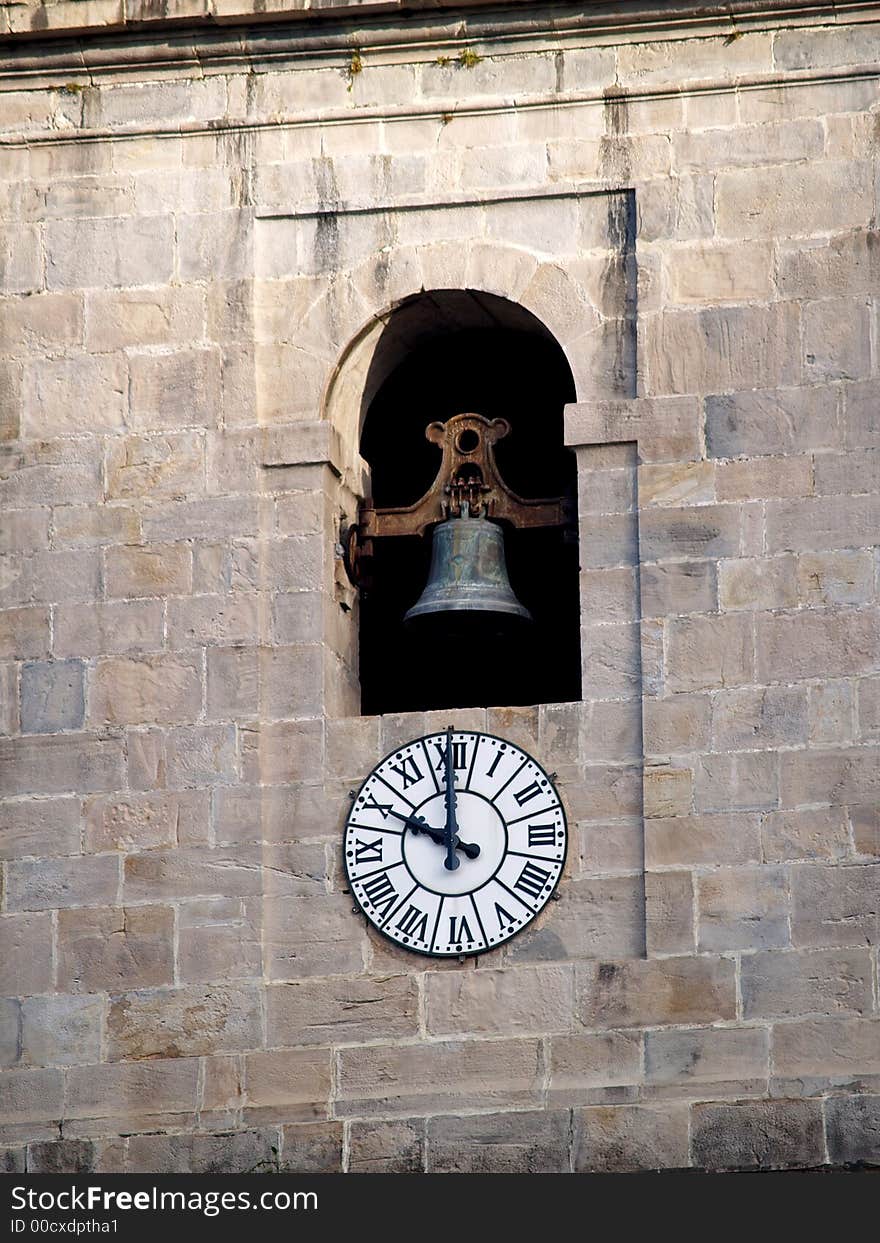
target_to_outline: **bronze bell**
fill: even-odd
[[[531,614],[516,598],[509,581],[504,553],[504,533],[500,526],[484,517],[451,517],[434,527],[431,563],[427,584],[418,602],[406,612],[404,620],[408,623],[448,614],[458,615],[453,620],[464,621],[463,613],[473,620],[499,623],[505,620],[532,621]]]

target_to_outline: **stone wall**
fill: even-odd
[[[880,21],[839,4],[834,22],[748,4],[740,17],[643,26],[604,5],[601,23],[480,18],[478,42],[455,21],[253,27],[84,34],[74,41],[7,42],[0,65],[2,504],[0,759],[0,1137],[8,1170],[562,1170],[823,1165],[880,1160],[880,1018],[878,984],[880,655],[877,600],[880,436],[876,139]],[[356,444],[362,384],[390,308],[424,287],[481,289],[527,306],[564,347],[579,390],[565,429],[579,462],[583,702],[376,718],[357,716],[357,607],[334,547],[366,484]],[[393,745],[450,720],[509,736],[557,773],[575,841],[557,903],[503,950],[462,964],[412,958],[367,930],[345,891],[338,848],[350,790]]]

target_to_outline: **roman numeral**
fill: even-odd
[[[388,914],[397,901],[398,894],[385,871],[363,882],[364,893],[370,902],[381,915]]]
[[[537,782],[533,782],[519,791],[514,793],[514,797],[520,807],[541,793],[541,789]]]
[[[464,741],[453,741],[451,746],[452,756],[452,765],[455,770],[467,768],[467,760],[466,755],[467,743]],[[438,761],[436,765],[436,770],[442,770],[445,766],[445,756],[446,748],[444,743],[433,743],[438,755]]]
[[[407,910],[396,925],[397,929],[416,940],[425,941],[427,934],[427,927],[428,915],[413,905],[409,905]]]
[[[383,819],[387,819],[388,814],[393,804],[382,804],[378,802],[372,794],[367,794],[364,806],[365,810],[379,810]]]
[[[450,930],[449,939],[450,943],[461,943],[465,941],[472,942],[474,938],[470,930],[465,916],[450,916]]]
[[[514,924],[514,916],[507,911],[497,902],[495,902],[495,911],[498,922],[499,929]]]
[[[556,839],[556,832],[554,824],[546,825],[528,825],[528,843],[529,847],[542,846],[554,846]]]
[[[522,890],[534,898],[539,897],[551,875],[549,871],[545,870],[530,862],[525,865],[519,878],[513,888]]]
[[[496,755],[491,766],[485,775],[490,778],[495,775],[494,774],[503,757],[503,754],[500,750]]]
[[[391,771],[397,773],[400,777],[402,781],[404,790],[421,779],[423,775],[412,756],[407,756],[401,764],[391,766]]]
[[[358,839],[355,840],[355,863],[358,864],[369,862],[379,862],[382,860],[383,846],[383,840],[381,837],[372,842],[365,842]]]

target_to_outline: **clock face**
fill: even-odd
[[[507,740],[481,733],[451,730],[419,738],[396,749],[369,774],[354,799],[344,834],[344,863],[351,891],[367,919],[382,933],[410,951],[440,957],[478,954],[504,943],[531,922],[552,895],[566,861],[567,831],[564,808],[549,776],[533,758]]]

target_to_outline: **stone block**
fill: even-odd
[[[657,1095],[693,1096],[742,1094],[765,1090],[769,1074],[769,1030],[765,1027],[720,1028],[716,1027],[650,1031],[645,1034],[645,1084]]]
[[[101,990],[116,993],[133,988],[171,984],[174,971],[174,916],[171,907],[140,906],[125,908],[100,908],[61,910],[58,917],[58,986],[70,992],[91,992]]]
[[[816,492],[821,495],[875,492],[880,491],[880,452],[872,448],[848,453],[823,455],[815,460]]]
[[[792,912],[791,917],[792,943],[796,946],[861,946],[880,944],[880,888],[878,884],[878,868],[876,864],[863,864],[838,867],[816,864],[806,864],[791,870]]]
[[[680,614],[713,612],[717,606],[717,572],[715,564],[710,561],[687,561],[663,564],[641,565],[640,570],[640,586],[643,617],[661,617]]]
[[[126,898],[132,902],[151,901],[165,901],[198,897],[252,897],[261,895],[263,888],[260,851],[253,847],[242,846],[237,849],[215,849],[193,848],[170,850],[154,850],[126,857],[124,887]]]
[[[694,694],[678,694],[663,698],[645,697],[642,705],[645,754],[657,757],[704,750],[708,747],[710,719],[710,700],[708,695]]]
[[[63,660],[52,662],[36,662],[22,665],[20,686],[21,700],[21,728],[23,733],[53,733],[81,728],[84,721],[85,706],[84,697],[84,666],[81,660]]]
[[[573,974],[568,967],[546,967],[535,969],[492,970],[449,973],[429,973],[425,981],[426,1029],[432,1035],[449,1035],[461,1033],[510,1035],[544,1031],[565,1031],[570,1028],[573,1009]]]
[[[201,348],[168,354],[133,355],[130,359],[130,414],[132,426],[137,429],[157,429],[182,427],[217,426],[220,404],[220,356],[218,350]]]
[[[0,535],[0,553],[5,554],[12,552],[30,552],[47,548],[49,539],[49,511],[45,509],[31,509],[13,510],[9,509],[4,515],[4,525]]]
[[[576,827],[579,844],[580,875],[593,877],[606,873],[625,871],[634,872],[643,868],[643,834],[641,821],[634,817],[614,822],[582,822]]]
[[[0,1173],[6,1174],[25,1173],[27,1148],[22,1147],[18,1148],[0,1148]]]
[[[867,1163],[875,1166],[880,1160],[880,1095],[845,1095],[830,1097],[826,1102],[825,1111],[828,1157],[831,1164]]]
[[[880,1022],[875,1018],[822,1017],[789,1022],[778,1022],[773,1029],[773,1064],[775,1074],[784,1077],[817,1077],[837,1079],[844,1077],[847,1082],[856,1081],[865,1076],[880,1074]]]
[[[336,1113],[340,1116],[383,1117],[396,1114],[439,1113],[458,1107],[464,1098],[472,1109],[539,1107],[543,1074],[540,1040],[506,1039],[484,1041],[447,1041],[395,1046],[380,1045],[343,1048],[337,1053],[338,1065]]]
[[[847,743],[853,739],[854,697],[852,684],[848,681],[832,681],[825,684],[811,686],[809,692],[810,740],[811,744],[828,745]]]
[[[30,562],[34,581],[33,600],[37,603],[69,603],[75,601],[91,601],[100,595],[100,551],[96,548],[36,553]]]
[[[33,913],[5,914],[0,919],[0,936],[5,950],[0,960],[0,993],[7,995],[44,993],[51,990],[53,982],[53,934],[51,913]]]
[[[252,642],[259,633],[258,610],[258,596],[237,594],[222,596],[197,596],[169,601],[168,635],[171,648],[183,649],[201,645],[225,644],[239,642]]]
[[[145,502],[142,507],[143,534],[146,541],[167,539],[169,531],[173,531],[178,540],[209,541],[238,539],[258,533],[260,526],[259,511],[255,498],[237,497],[212,497],[198,500]],[[217,556],[212,549],[210,558]]]
[[[357,974],[362,972],[366,939],[360,921],[353,916],[350,897],[339,895],[280,897],[267,900],[264,909],[264,939],[268,978],[276,980],[299,979],[306,977]]]
[[[26,293],[39,291],[43,285],[40,229],[34,224],[22,224],[15,226],[8,226],[5,232],[4,245],[0,255],[0,284],[6,293]]]
[[[727,611],[795,608],[798,602],[798,593],[796,561],[793,557],[782,556],[771,558],[754,558],[723,561],[719,568],[719,596],[721,607]]]
[[[122,747],[119,739],[81,734],[0,740],[0,786],[8,796],[65,793],[75,788],[79,793],[115,789],[122,785]]]
[[[281,1172],[300,1174],[343,1173],[343,1124],[335,1121],[303,1124],[282,1128],[282,1147],[280,1159]]]
[[[198,1058],[177,1058],[169,1060],[158,1060],[77,1067],[71,1068],[67,1075],[66,1117],[72,1120],[85,1119],[125,1119],[126,1127],[135,1124],[139,1119],[165,1115],[193,1116],[196,1106],[200,1064]]]
[[[251,1130],[217,1135],[135,1135],[129,1140],[128,1157],[129,1167],[141,1174],[211,1174],[234,1175],[269,1173],[276,1172],[278,1157],[277,1135],[274,1130],[260,1131]]]
[[[880,446],[880,413],[876,380],[843,385],[844,403],[844,415],[843,420],[845,445],[849,449]]]
[[[840,447],[842,437],[836,392],[822,385],[809,388],[774,388],[763,391],[733,393],[707,397],[705,407],[707,453],[714,458],[798,454],[814,450]]]
[[[192,551],[186,544],[152,544],[141,547],[131,546],[108,547],[105,552],[105,588],[108,596],[130,598],[186,594],[192,590]]]
[[[761,862],[760,817],[756,815],[723,814],[680,816],[645,820],[645,858],[647,867],[730,865]]]
[[[780,686],[755,689],[749,688],[720,691],[712,697],[712,732],[714,750],[729,751],[803,745],[808,741],[809,727],[807,692],[805,688]]]
[[[181,792],[169,793],[158,791],[154,793],[123,795],[88,799],[84,805],[85,827],[84,844],[87,851],[98,852],[108,850],[136,851],[179,844],[183,846],[208,841],[209,803],[207,792]]]
[[[207,688],[206,708],[208,718],[215,720],[234,720],[256,715],[259,710],[260,695],[259,660],[258,649],[251,647],[212,648],[206,652]]]
[[[195,986],[127,993],[112,997],[107,1019],[108,1057],[110,1061],[184,1057],[253,1049],[261,1043],[261,1007],[258,986],[214,983],[208,988]]]
[[[7,1125],[55,1120],[60,1121],[65,1115],[63,1099],[64,1087],[63,1072],[59,1069],[14,1069],[0,1073],[0,1114]]]
[[[842,677],[873,670],[877,665],[876,635],[877,618],[873,610],[847,610],[828,609],[806,611],[797,614],[763,615],[756,620],[756,634],[759,678],[763,681],[786,681],[815,676],[818,669],[826,677]]]
[[[856,854],[880,858],[880,809],[873,805],[850,807],[849,814],[852,835]]]
[[[350,1173],[416,1173],[424,1171],[425,1151],[425,1119],[420,1119],[388,1121],[351,1122],[349,1128],[349,1161],[348,1168]]]
[[[246,782],[268,783],[308,781],[321,774],[323,761],[323,730],[321,720],[309,720],[260,725],[242,730],[243,775]]]
[[[769,300],[772,294],[771,280],[772,264],[769,245],[759,243],[748,248],[727,246],[703,245],[670,248],[667,259],[671,301],[681,305]],[[713,131],[677,135],[686,141],[708,140]],[[728,131],[738,139],[745,130]]]
[[[616,1028],[684,1024],[709,1023],[736,1017],[735,963],[727,959],[682,956],[661,959],[620,961],[585,964],[577,968],[577,993],[578,1015],[587,1028]]]
[[[289,1050],[252,1052],[245,1056],[245,1081],[246,1117],[262,1117],[266,1122],[276,1119],[291,1122],[327,1118],[331,1088],[331,1054],[329,1049],[293,1049]]]
[[[181,981],[191,983],[262,978],[262,905],[258,898],[243,903],[236,899],[218,899],[200,903],[190,903],[180,911],[178,939],[178,968]]]
[[[112,500],[165,496],[180,497],[203,492],[205,449],[203,438],[197,431],[184,434],[118,437],[108,444],[105,454],[106,496]]]
[[[43,910],[71,906],[102,905],[115,900],[118,887],[119,860],[114,856],[75,857],[47,860],[21,860],[7,864],[7,879],[6,900],[7,910]]]
[[[204,305],[205,293],[202,287],[185,285],[114,290],[92,290],[85,294],[85,344],[88,349],[99,352],[129,348],[142,349],[147,346],[175,346],[202,338],[205,310]]]
[[[22,1005],[21,1059],[23,1064],[37,1065],[67,1065],[86,1064],[100,1061],[105,1002],[102,996],[59,995],[27,998]]]
[[[169,732],[168,739],[169,744],[167,765],[169,782],[173,787],[186,788],[231,783],[238,779],[238,762],[236,732],[234,725],[208,725],[204,726],[179,726]]]
[[[57,656],[91,657],[117,652],[142,652],[157,651],[163,647],[163,609],[160,601],[113,601],[79,605],[60,605],[55,612],[55,652]]]
[[[681,560],[687,558],[733,557],[739,555],[741,548],[741,515],[739,507],[731,505],[702,505],[689,508],[665,508],[639,513],[639,544],[641,558],[645,561]]]
[[[640,681],[640,647],[638,629],[632,625],[582,626],[582,694],[584,699],[617,698],[630,695]]]
[[[692,1113],[692,1151],[694,1164],[709,1170],[767,1169],[822,1165],[825,1159],[822,1111],[821,1102],[804,1100],[758,1100],[721,1104],[711,1103],[694,1105]]]
[[[120,430],[124,426],[127,404],[127,377],[124,357],[115,355],[88,356],[83,354],[67,358],[42,358],[26,364],[22,397],[23,433],[33,437],[76,434],[99,431],[111,432]]]
[[[174,224],[170,215],[157,216],[53,220],[45,225],[46,281],[48,289],[117,287],[142,285],[161,286],[170,282],[173,270]]]
[[[783,70],[825,68],[846,65],[859,65],[874,54],[880,44],[877,33],[871,26],[861,30],[860,26],[835,25],[821,28],[793,29],[781,31],[774,41],[774,51],[775,63]]]
[[[267,991],[268,1043],[274,1047],[320,1044],[366,1042],[371,1040],[412,1037],[418,1035],[418,999],[415,978],[401,975],[361,979],[302,981],[269,987]]]
[[[743,957],[741,971],[741,989],[744,1018],[788,1018],[810,1015],[825,1016],[870,1014],[872,1006],[870,952],[866,949],[850,949],[779,953],[760,953]]]
[[[872,305],[870,299],[864,295],[858,298],[825,298],[821,301],[802,304],[804,367],[805,378],[818,383],[840,380],[856,380],[869,377],[871,370],[871,335]]]
[[[19,1000],[12,998],[1,998],[0,1003],[0,1067],[6,1068],[14,1066],[21,1061],[21,1006]]]
[[[96,1144],[88,1140],[74,1139],[66,1139],[53,1142],[29,1143],[27,1151],[27,1161],[28,1173],[57,1175],[66,1174],[80,1174],[92,1172],[97,1169],[98,1155]]]
[[[725,171],[719,174],[716,183],[718,235],[725,238],[753,238],[831,233],[866,227],[871,219],[871,176],[864,162],[824,160],[798,165]],[[839,186],[846,183],[848,190],[845,205],[839,202]]]
[[[684,1168],[689,1164],[688,1149],[688,1107],[668,1104],[660,1107],[638,1105],[592,1106],[575,1112],[573,1166],[575,1172],[594,1172],[619,1173],[639,1170]]]
[[[813,493],[813,461],[806,455],[790,457],[761,457],[717,462],[715,476],[718,501],[749,501],[757,498],[804,497]]]
[[[696,310],[665,310],[645,316],[645,365],[651,393],[712,393],[795,384],[800,376],[798,345],[798,314],[793,304],[773,303],[768,306],[757,305],[708,307]]]
[[[202,708],[201,665],[196,657],[157,655],[137,658],[109,658],[97,660],[90,699],[90,720],[94,725],[121,724],[172,723],[196,720]]]
[[[687,816],[693,805],[693,773],[690,768],[653,765],[645,769],[644,776],[644,811],[646,818],[678,816]]]
[[[673,620],[668,627],[667,683],[672,691],[691,691],[727,687],[749,682],[753,680],[753,656],[752,619],[747,615],[732,614],[728,616],[696,616]]]
[[[695,809],[699,812],[762,811],[775,809],[779,802],[779,758],[774,752],[744,752],[728,754],[705,755],[698,760],[695,775]]]
[[[849,845],[846,818],[843,808],[826,808],[790,810],[771,812],[764,816],[761,828],[763,858],[769,863],[813,859],[841,860],[847,855]]]
[[[0,859],[15,859],[30,856],[42,857],[78,854],[80,850],[80,816],[78,799],[61,797],[52,799],[0,802]]]
[[[795,501],[770,502],[767,506],[766,527],[767,548],[771,553],[788,551],[814,553],[835,549],[871,547],[880,515],[880,495],[874,496],[835,496]]]
[[[94,546],[112,543],[134,543],[140,539],[140,526],[138,514],[134,509],[124,505],[80,506],[71,505],[56,509],[53,515],[54,528],[53,541],[56,545],[85,546]]]
[[[870,552],[850,552],[802,553],[797,559],[797,583],[799,603],[812,606],[827,606],[868,603],[873,597],[873,567]]]
[[[553,1036],[550,1043],[550,1073],[548,1100],[549,1106],[566,1107],[599,1102],[614,1095],[624,1099],[627,1091],[635,1092],[642,1079],[642,1041],[639,1032],[602,1032],[596,1033]]]
[[[228,210],[221,212],[179,216],[177,223],[177,240],[179,259],[180,278],[184,281],[238,280],[253,277],[253,219],[251,210]],[[128,283],[162,283],[156,281]]]
[[[43,656],[48,656],[50,643],[49,622],[49,609],[41,608],[19,608],[5,609],[0,612],[0,658],[11,660],[30,659]]]
[[[787,869],[764,865],[755,867],[730,868],[700,876],[698,891],[698,946],[702,952],[715,952],[740,949],[759,949],[789,945],[789,907]]]
[[[648,955],[662,954],[679,955],[695,952],[694,878],[690,871],[670,871],[656,872],[646,871],[644,877],[645,899],[645,944]]]
[[[780,757],[781,771],[781,805],[786,808],[809,804],[822,804],[829,802],[829,791],[833,792],[835,802],[845,802],[861,805],[876,799],[880,775],[878,768],[878,753],[876,748],[863,746],[858,748],[787,753]]]
[[[429,1118],[427,1122],[427,1172],[466,1174],[482,1173],[511,1174],[569,1172],[570,1116],[568,1110],[551,1111],[540,1110],[464,1116],[442,1116]]]

